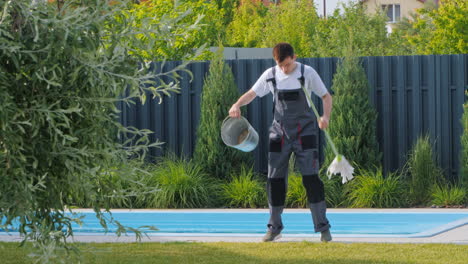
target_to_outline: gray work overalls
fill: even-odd
[[[285,203],[287,186],[288,166],[291,153],[294,152],[296,157],[296,162],[302,175],[303,184],[306,190],[310,209],[312,214],[315,232],[321,232],[329,229],[330,225],[326,217],[326,208],[323,183],[318,176],[319,169],[318,138],[319,129],[317,124],[317,120],[312,110],[308,105],[306,97],[302,88],[290,90],[278,90],[276,86],[275,71],[275,67],[272,67],[272,74],[274,76],[266,81],[271,82],[274,90],[274,101],[273,105],[274,119],[269,134],[268,173],[267,189],[270,212],[270,218],[267,227],[273,232],[280,232],[283,228],[281,217]],[[300,63],[301,71],[301,78],[299,78],[299,83],[304,86],[304,65]]]

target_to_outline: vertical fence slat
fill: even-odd
[[[383,160],[383,169],[386,173],[392,164],[391,159],[391,155],[393,152],[391,141],[391,133],[392,129],[391,124],[391,104],[392,92],[390,76],[391,71],[390,70],[391,66],[390,64],[391,62],[390,57],[384,57],[382,63],[383,63],[382,68],[383,77],[382,86],[382,107],[383,111],[382,115],[383,123],[383,135],[382,135],[384,159]]]
[[[406,119],[407,107],[407,102],[405,99],[407,95],[406,86],[406,74],[407,68],[406,57],[400,56],[402,57],[397,57],[397,108],[396,110],[398,114],[397,121],[397,127],[398,157],[398,167],[403,166],[406,160],[407,143],[406,139],[407,139],[406,135],[408,132],[406,125],[407,123]]]
[[[421,78],[421,56],[415,56],[411,58],[413,58],[412,81],[413,85],[412,86],[412,112],[413,112],[411,125],[413,125],[412,146],[416,142],[419,136],[422,132],[422,111],[421,113],[422,105]]]
[[[181,88],[181,109],[182,107],[181,116],[181,127],[180,125],[181,133],[181,154],[185,155],[193,152],[192,147],[192,128],[193,128],[192,124],[192,120],[191,115],[192,117],[191,109],[192,111],[191,102],[191,93],[192,88],[190,82],[190,78],[187,72],[183,72],[181,75],[181,80],[180,84]],[[187,65],[189,70],[193,71],[193,65]]]
[[[438,155],[439,151],[439,146],[438,142],[439,132],[438,122],[440,121],[440,106],[437,100],[436,101],[437,97],[440,93],[440,87],[438,83],[440,76],[439,72],[440,68],[437,64],[439,61],[435,55],[429,56],[428,71],[427,75],[429,83],[428,84],[428,110],[429,114],[428,117],[429,127],[429,132],[431,136],[431,139],[434,144],[434,153],[437,160],[440,160]]]
[[[438,56],[439,60],[439,80],[438,84],[440,93],[438,102],[440,110],[440,121],[438,122],[439,138],[438,142],[439,144],[439,165],[447,174],[451,178],[452,176],[451,165],[451,158],[449,154],[452,139],[450,135],[451,135],[451,117],[453,114],[449,106],[451,104],[449,95],[451,90],[449,82],[449,76],[450,72],[448,56]]]
[[[455,83],[456,87],[455,96],[456,100],[452,102],[456,105],[455,106],[454,135],[454,146],[452,156],[453,154],[455,160],[454,165],[456,172],[457,170],[458,179],[461,179],[460,166],[461,165],[460,160],[461,142],[460,137],[463,133],[463,129],[461,121],[461,118],[463,114],[463,105],[465,101],[465,86],[468,85],[466,78],[468,77],[467,74],[466,61],[467,55],[456,55],[456,66],[453,68],[456,72],[455,79]]]

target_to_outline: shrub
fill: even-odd
[[[355,178],[351,183],[351,190],[349,196],[351,206],[357,208],[365,207],[368,208],[377,208],[400,207],[406,204],[403,187],[400,182],[400,178],[397,174],[390,173],[384,178],[381,167],[375,171],[367,170],[361,170],[361,173],[355,177]]]
[[[222,185],[221,196],[227,206],[232,207],[252,208],[263,207],[267,205],[267,200],[266,195],[265,184],[258,179],[257,179],[252,170],[242,165],[240,172],[231,174],[231,181],[227,183]]]
[[[409,188],[411,204],[415,205],[424,204],[430,201],[431,195],[430,191],[436,183],[442,179],[442,175],[441,171],[436,164],[433,157],[433,152],[429,137],[427,135],[419,138],[411,151],[407,166],[410,177],[408,184]]]
[[[142,185],[140,181],[147,173],[145,170],[145,165],[140,160],[132,160],[127,163],[121,163],[110,167],[106,170],[101,172],[95,179],[95,185],[101,186],[102,200],[107,208],[131,208],[135,206],[134,202],[137,197],[146,193],[148,187]],[[72,199],[70,205],[75,205],[81,207],[92,207],[92,205],[85,195],[82,199],[76,199],[76,204]]]
[[[325,198],[327,206],[332,208],[343,207],[347,206],[347,190],[346,185],[341,184],[341,180],[340,177],[336,177],[336,176],[329,179],[328,176],[324,175],[321,174],[321,178],[324,184],[325,194]]]
[[[215,59],[211,61],[209,72],[204,82],[202,98],[201,99],[201,113],[200,122],[197,132],[197,140],[194,155],[195,160],[203,170],[211,176],[219,178],[227,178],[238,164],[250,164],[252,159],[250,154],[228,147],[223,143],[220,134],[222,122],[228,114],[228,109],[237,99],[239,95],[230,67],[225,64],[222,58],[222,49],[219,49]]]
[[[229,25],[227,29],[226,40],[227,44],[232,47],[260,47],[263,39],[263,31],[266,21],[265,17],[267,13],[267,9],[262,1],[252,1],[248,0],[242,2],[234,14],[232,22]]]
[[[133,53],[146,59],[154,61],[169,60],[186,60],[190,58],[203,59],[207,59],[212,56],[211,52],[206,50],[200,55],[197,49],[205,45],[212,46],[216,45],[218,38],[223,38],[225,34],[224,17],[225,12],[224,9],[219,9],[217,4],[212,1],[198,0],[184,1],[162,0],[149,0],[134,5],[123,15],[132,16],[136,18],[134,22],[137,27],[153,27],[158,25],[165,19],[170,19],[176,26],[168,27],[161,30],[172,33],[172,39],[161,38],[159,33],[146,35],[142,34],[139,35],[139,41],[133,44]],[[183,33],[179,27],[194,24],[200,25],[196,27],[190,27]],[[141,43],[150,44],[152,45],[151,49],[141,48]]]
[[[316,27],[319,20],[313,0],[285,0],[279,5],[271,5],[264,20],[265,26],[260,32],[257,32],[257,36],[261,37],[263,47],[272,47],[279,42],[288,42],[293,46],[296,54],[300,57],[311,57],[311,51],[316,45],[313,41],[313,37],[316,33]]]
[[[308,207],[308,203],[307,194],[302,182],[302,175],[299,173],[294,171],[290,171],[289,173],[288,182],[288,186],[286,202],[286,206],[289,207],[307,208]]]
[[[336,9],[334,13],[325,19],[320,18],[315,30],[316,34],[313,35],[313,44],[310,48],[312,51],[311,57],[341,57],[346,56],[346,47],[351,44],[355,47],[354,56],[358,57],[363,56],[380,56],[388,54],[391,50],[392,44],[387,37],[386,23],[387,19],[386,15],[382,12],[378,12],[374,14],[368,14],[365,7],[358,1],[347,1],[349,4],[343,4],[341,10]]]
[[[208,177],[202,170],[200,166],[192,161],[188,161],[171,155],[162,159],[149,171],[149,175],[142,179],[146,186],[154,188],[154,192],[138,197],[137,203],[139,207],[154,208],[192,208],[207,207],[212,204],[213,193],[215,193],[217,183]]]
[[[452,186],[448,184],[444,185],[436,184],[431,195],[433,204],[438,206],[442,206],[463,205],[465,197],[467,193],[466,189],[461,186]]]
[[[360,64],[358,58],[350,56],[342,60],[333,79],[333,89],[335,93],[333,97],[333,110],[328,131],[337,148],[347,159],[365,169],[374,167],[380,165],[381,155],[378,149],[378,145],[376,133],[376,128],[377,112],[370,103],[368,94],[370,88],[364,71]],[[325,159],[324,164],[329,165],[336,156],[328,145],[325,147]],[[325,166],[321,170],[327,170]]]
[[[149,137],[150,131],[123,127],[119,122],[117,105],[142,100],[147,92],[157,97],[175,90],[180,76],[173,73],[184,68],[189,62],[185,61],[170,73],[160,71],[156,74],[148,71],[150,64],[131,54],[137,43],[141,50],[155,50],[154,43],[142,43],[137,36],[156,34],[165,44],[178,35],[192,30],[197,25],[179,24],[167,17],[159,18],[159,24],[135,26],[135,17],[123,15],[130,1],[115,1],[111,4],[102,0],[70,0],[53,3],[46,1],[16,0],[12,1],[1,1],[2,10],[0,29],[0,142],[0,228],[5,228],[14,221],[18,221],[20,234],[24,241],[34,241],[34,247],[42,253],[35,260],[50,263],[57,247],[72,247],[65,239],[73,234],[72,223],[78,221],[65,214],[72,202],[79,203],[86,201],[93,209],[103,228],[116,223],[118,235],[125,231],[123,226],[109,218],[104,218],[103,211],[107,205],[109,186],[101,186],[98,178],[117,160],[125,164],[127,157],[144,156],[151,144]],[[167,27],[177,31],[166,31]],[[121,97],[126,91],[128,96]]]

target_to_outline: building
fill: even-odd
[[[388,28],[390,32],[393,27],[395,23],[401,20],[401,18],[410,18],[411,14],[416,12],[416,9],[423,8],[426,2],[432,2],[438,4],[439,0],[361,0],[362,4],[367,7],[367,12],[371,13],[375,13],[379,10],[384,10],[388,17]]]

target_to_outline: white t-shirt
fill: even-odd
[[[289,74],[285,74],[276,64],[276,81],[278,90],[286,90],[297,89],[301,88],[301,85],[299,79],[301,76],[301,63],[296,62],[296,68]],[[309,94],[313,93],[322,98],[328,92],[320,77],[317,73],[311,66],[305,65],[304,73],[305,83],[305,87]],[[269,93],[269,92],[274,93],[274,90],[272,82],[267,82],[267,79],[273,78],[273,75],[271,67],[264,72],[253,86],[252,89],[256,94],[257,96],[262,97]]]

